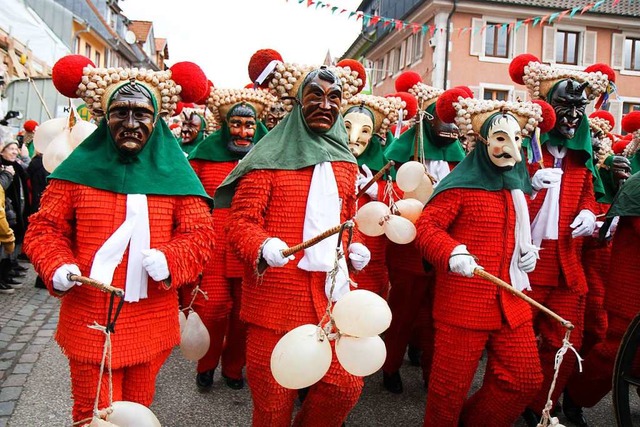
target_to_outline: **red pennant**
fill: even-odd
[[[433,33],[434,34],[436,29],[435,25],[430,27],[429,26],[429,31],[430,37],[433,37]]]
[[[391,20],[384,19],[383,22],[383,28],[385,28],[389,25],[391,24]]]
[[[399,31],[403,29],[403,22],[400,20],[395,20],[395,28],[398,32]]]
[[[412,27],[413,27],[412,32],[414,34],[415,34],[420,31],[420,26],[417,24],[413,24]]]
[[[593,8],[595,4],[587,4],[581,11],[580,13],[582,14],[586,12],[592,8]]]
[[[550,17],[550,13],[549,15],[543,16],[540,21],[539,24],[541,26],[543,25],[546,20]]]
[[[566,10],[562,12],[561,12],[557,20],[558,22],[566,16],[571,10]]]
[[[375,15],[371,17],[370,21],[370,25],[372,26],[376,25],[379,21],[381,16]]]

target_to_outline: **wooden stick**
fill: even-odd
[[[34,81],[31,77],[28,77],[29,82],[31,83],[43,107],[49,119],[53,118],[46,104]]]
[[[365,194],[367,189],[382,177],[389,169],[395,165],[394,161],[390,160],[381,170],[377,172],[365,186],[357,193],[356,198],[357,199],[358,199]]]
[[[340,232],[343,227],[347,228],[351,228],[354,226],[354,222],[351,220],[349,220],[344,223],[327,230],[319,235],[316,236],[297,245],[288,248],[282,251],[282,255],[285,257],[292,255],[297,252],[303,250],[312,246],[327,238]],[[268,265],[262,257],[259,262],[257,268],[259,274],[263,273],[267,269]]]
[[[109,285],[104,284],[94,279],[87,277],[73,274],[69,274],[68,277],[69,281],[74,281],[82,283],[98,289],[104,292],[108,292],[115,293],[117,296],[122,297],[124,296],[124,290],[119,288],[113,287]]]
[[[474,273],[475,275],[483,278],[505,289],[514,295],[525,301],[558,321],[566,328],[569,330],[573,330],[574,326],[571,322],[564,319],[554,312],[509,284],[480,268],[475,268]]]

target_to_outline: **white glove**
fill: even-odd
[[[373,174],[366,164],[362,164],[362,168],[364,172],[364,175],[359,173],[356,181],[356,185],[359,191],[373,178]],[[377,200],[378,196],[378,184],[379,183],[375,182],[367,189],[365,193],[373,200]]]
[[[537,171],[534,175],[531,180],[532,186],[535,191],[539,191],[544,188],[551,188],[556,187],[560,185],[561,179],[563,173],[562,169],[558,168],[545,168]]]
[[[270,238],[263,244],[262,251],[262,256],[269,266],[274,267],[281,267],[287,264],[290,260],[294,260],[295,258],[292,254],[288,257],[284,257],[282,253],[283,250],[288,249],[288,246],[285,242],[278,238]]]
[[[467,250],[466,245],[458,245],[453,250],[449,259],[449,267],[452,272],[467,277],[473,277],[475,268],[482,268],[477,265],[476,261]]]
[[[522,271],[526,273],[530,273],[535,269],[537,262],[537,256],[536,252],[531,251],[527,252],[521,256],[518,262],[518,268]]]
[[[596,216],[590,210],[582,209],[571,224],[570,228],[574,229],[572,232],[572,237],[574,238],[578,237],[591,236],[595,230]]]
[[[371,258],[371,254],[368,248],[361,243],[353,243],[348,247],[349,254],[349,258],[353,267],[359,271],[367,266]]]
[[[64,292],[70,289],[75,285],[81,286],[81,282],[75,282],[68,279],[68,274],[81,275],[80,269],[77,265],[73,264],[64,264],[55,271],[52,281],[53,283],[53,288],[59,291]]]
[[[165,255],[160,251],[156,249],[150,249],[141,251],[144,257],[142,263],[148,274],[153,280],[159,282],[168,278],[169,276],[169,267]]]

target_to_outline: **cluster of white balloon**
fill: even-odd
[[[324,377],[331,365],[332,357],[331,340],[336,340],[335,349],[338,361],[347,372],[357,376],[367,376],[381,368],[387,355],[385,345],[379,335],[389,327],[391,320],[391,312],[385,300],[373,292],[362,290],[354,290],[342,297],[334,306],[328,323],[324,325],[305,324],[290,331],[279,340],[271,355],[271,371],[277,382],[284,387],[291,389],[299,389],[311,386]]]
[[[94,124],[83,120],[76,113],[75,109],[71,108],[68,117],[55,118],[42,123],[37,128],[34,135],[34,146],[37,151],[43,154],[43,164],[45,169],[50,173],[71,154],[72,151],[98,127]]]
[[[127,401],[115,401],[110,407],[105,410],[101,411],[99,416],[94,416],[88,427],[161,427],[160,422],[150,409],[143,405],[135,402]]]
[[[378,201],[373,201],[365,204],[358,210],[355,220],[360,231],[365,235],[375,237],[384,234],[393,242],[399,244],[408,244],[414,240],[416,236],[415,223],[419,217],[424,206],[433,192],[433,184],[422,163],[415,161],[411,161],[402,165],[398,170],[396,177],[397,186],[404,192],[404,198],[398,201],[390,200],[389,205]]]

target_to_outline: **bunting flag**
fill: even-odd
[[[381,24],[383,29],[388,29],[398,32],[408,28],[414,34],[421,32],[424,37],[427,33],[432,37],[436,30],[440,32],[444,32],[444,27],[437,28],[433,25],[422,24],[404,21],[399,19],[385,17],[375,14],[371,15],[360,11],[352,11],[320,1],[308,0],[298,0],[298,4],[306,3],[307,8],[315,5],[315,9],[326,9],[330,10],[332,15],[336,15],[336,10],[339,12],[337,15],[346,15],[348,20],[355,17],[356,21],[362,19],[365,27]],[[539,16],[532,17],[507,23],[485,25],[480,28],[464,27],[456,29],[459,37],[469,31],[473,31],[475,35],[478,32],[482,33],[488,29],[493,29],[507,32],[516,31],[523,25],[527,26],[530,24],[534,27],[538,25],[542,26],[545,22],[549,24],[560,21],[567,17],[571,19],[579,12],[581,15],[590,11],[595,11],[609,1],[611,6],[615,7],[620,4],[620,0],[599,0],[599,1],[587,4],[583,6],[576,6],[566,10]],[[629,0],[630,3],[635,0]]]

